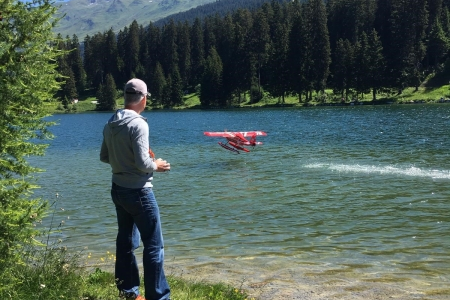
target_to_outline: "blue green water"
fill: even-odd
[[[150,144],[157,156],[169,160],[173,169],[168,173],[157,173],[154,179],[154,191],[160,206],[166,249],[166,267],[196,269],[218,275],[221,279],[245,277],[250,284],[257,282],[272,282],[272,289],[276,284],[296,290],[302,277],[311,280],[319,276],[334,280],[377,282],[406,291],[412,297],[404,299],[450,299],[450,153],[450,104],[332,107],[288,109],[198,111],[167,111],[145,112],[150,128]],[[38,175],[38,183],[43,187],[36,193],[53,201],[58,192],[56,222],[64,220],[63,239],[70,249],[83,250],[98,258],[107,256],[107,251],[113,253],[116,229],[115,212],[109,196],[110,168],[98,160],[103,126],[110,113],[55,115],[60,125],[52,128],[56,138],[52,141],[45,157],[31,159],[35,165],[45,168],[46,172]],[[264,130],[269,135],[257,139],[265,143],[249,152],[237,155],[222,149],[217,143],[220,139],[203,136],[204,131],[225,131]]]

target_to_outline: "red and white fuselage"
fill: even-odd
[[[263,142],[256,142],[256,136],[264,136],[268,135],[265,132],[261,131],[236,132],[229,132],[204,132],[205,136],[216,137],[222,137],[228,140],[226,144],[219,142],[219,145],[228,150],[239,153],[236,149],[241,150],[247,152],[251,151],[247,149],[242,146],[250,146],[261,145]],[[232,146],[233,148],[229,147],[228,145]]]

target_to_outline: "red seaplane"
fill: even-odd
[[[237,132],[230,132],[227,131],[223,132],[204,132],[204,135],[211,137],[221,137],[226,138],[227,142],[226,143],[218,142],[220,146],[228,150],[240,154],[239,150],[247,152],[251,151],[243,146],[250,146],[254,147],[256,145],[261,145],[263,142],[256,142],[256,136],[264,136],[268,135],[265,132],[261,131]],[[249,137],[251,139],[246,139]]]

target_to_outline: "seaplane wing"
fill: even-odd
[[[204,135],[212,137],[232,137],[233,135],[233,133],[231,132],[204,132]]]
[[[260,136],[264,136],[268,135],[264,132],[262,131],[258,131],[238,132],[231,132],[225,131],[227,132],[204,132],[204,135],[212,137],[225,137],[223,138],[229,137],[233,137],[237,135],[238,134],[240,134],[245,137]]]
[[[247,152],[251,151],[243,146],[251,146],[253,147],[257,145],[261,145],[263,142],[256,142],[256,136],[264,136],[268,135],[265,132],[261,131],[236,132],[230,132],[226,131],[224,132],[204,132],[204,135],[211,137],[221,137],[226,139],[226,143],[219,142],[219,145],[225,149],[240,154],[239,150]]]

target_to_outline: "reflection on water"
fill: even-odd
[[[280,289],[302,291],[301,286],[316,285],[336,287],[336,282],[366,281],[375,284],[390,283],[404,290],[422,295],[428,292],[427,299],[449,299],[450,264],[449,187],[450,180],[449,138],[450,107],[443,105],[359,107],[266,110],[188,111],[145,112],[150,126],[150,141],[157,156],[168,160],[172,167],[171,173],[155,174],[154,189],[161,210],[168,268],[185,268],[193,272],[207,272],[206,278],[247,278],[250,284],[272,283]],[[52,129],[57,137],[49,147],[47,155],[32,162],[48,171],[38,176],[42,189],[37,192],[50,200],[59,192],[58,206],[65,209],[57,214],[66,223],[64,234],[67,244],[76,249],[87,247],[94,257],[103,257],[107,251],[113,252],[116,227],[115,213],[109,196],[110,168],[98,161],[102,127],[110,114],[56,115],[61,125]],[[221,131],[225,130],[265,130],[269,136],[259,138],[264,144],[247,153],[236,155],[219,147],[216,139],[205,137],[203,131]],[[363,283],[341,292],[345,295],[364,288]],[[322,299],[333,296],[322,291]],[[307,299],[314,299],[309,295],[302,295]],[[361,299],[368,296],[361,292]]]

